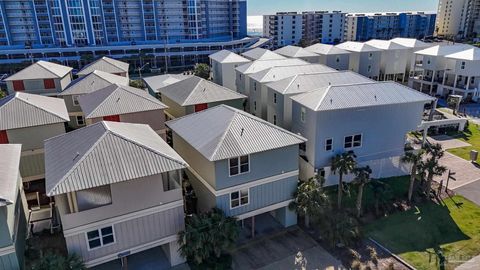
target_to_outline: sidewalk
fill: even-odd
[[[456,268],[454,269],[457,270],[476,270],[480,268],[480,255],[479,255],[470,260]]]

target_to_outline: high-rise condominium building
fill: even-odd
[[[316,11],[312,12],[305,12],[301,13],[293,12],[280,12],[273,15],[264,15],[263,20],[263,32],[264,36],[272,38],[274,47],[280,47],[288,45],[298,44],[302,40],[308,43],[318,42],[330,44],[335,44],[343,41],[345,17],[346,14],[338,11],[329,12],[323,11]]]
[[[464,38],[476,38],[480,37],[480,0],[439,0],[437,21],[436,24],[436,36],[453,39]]]
[[[345,39],[349,41],[367,41],[371,39],[382,39],[386,40],[398,37],[411,38],[420,38],[433,35],[435,28],[436,13],[415,12],[395,13],[348,14],[346,18]]]

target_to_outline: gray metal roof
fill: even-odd
[[[222,50],[220,51],[210,55],[209,56],[210,59],[221,63],[246,63],[251,61],[233,52],[226,50]]]
[[[348,41],[337,45],[336,46],[336,47],[341,49],[353,52],[368,52],[381,51],[381,49],[376,48],[367,44],[362,42]]]
[[[193,114],[167,122],[167,125],[177,134],[197,150],[206,158],[211,161],[221,160],[279,148],[304,142],[306,139],[263,120],[243,111],[224,105],[220,105],[215,107]]]
[[[468,49],[466,50],[451,54],[444,56],[447,58],[459,60],[478,61],[480,60],[480,49],[475,47],[475,48]]]
[[[430,44],[432,43],[426,43],[416,39],[412,38],[395,38],[390,40],[393,42],[409,48],[424,48],[433,46]]]
[[[241,55],[253,61],[254,60],[278,60],[285,59],[287,58],[276,53],[266,49],[260,48],[256,48],[251,50],[250,50],[243,53]]]
[[[66,75],[71,72],[72,68],[58,64],[41,60],[37,62],[4,79],[5,81],[20,80],[43,79],[49,79],[62,78]]]
[[[80,70],[77,74],[78,75],[86,75],[96,70],[105,71],[103,72],[112,73],[121,73],[125,72],[128,73],[129,69],[129,64],[118,60],[107,57],[103,57],[87,65]]]
[[[309,63],[303,60],[294,58],[285,58],[287,59],[273,60],[257,60],[240,66],[236,68],[236,70],[244,74],[250,74],[258,72],[272,67],[279,66],[305,65],[309,64]]]
[[[147,125],[115,122],[98,122],[98,123],[49,139],[45,141],[45,165],[46,191],[48,196],[52,196],[135,179],[187,167],[187,163],[160,137]]]
[[[314,57],[318,56],[318,55],[301,47],[289,45],[284,47],[283,47],[276,50],[274,52],[283,56],[294,58],[297,57],[301,58],[302,57]]]
[[[333,55],[346,54],[350,54],[350,52],[336,47],[334,45],[330,45],[326,44],[317,43],[305,48],[306,50],[310,51],[319,55]]]
[[[58,94],[59,96],[70,95],[78,95],[87,94],[103,88],[113,84],[125,85],[129,85],[129,79],[125,77],[116,75],[109,73],[97,70],[83,77],[81,77],[71,82],[67,88],[62,92]]]
[[[386,105],[422,102],[426,103],[434,100],[434,98],[410,88],[394,82],[372,82],[361,84],[330,86],[309,92],[293,96],[291,99],[315,111],[323,111],[343,109],[367,107]]]
[[[12,204],[16,201],[17,197],[17,191],[19,187],[19,170],[21,151],[21,144],[0,144],[0,162],[0,207],[7,205]]]
[[[278,66],[263,70],[253,74],[249,75],[251,79],[253,79],[261,83],[266,82],[270,82],[279,80],[295,75],[299,74],[303,74],[323,72],[333,72],[337,70],[321,64],[305,64],[307,65],[285,66]]]
[[[136,88],[114,84],[88,94],[80,96],[78,100],[86,119],[113,115],[118,115],[146,111],[167,109],[167,106],[143,90]]]
[[[373,82],[373,80],[351,71],[337,71],[333,72],[323,73],[301,74],[277,81],[268,83],[267,86],[268,87],[279,93],[289,95],[302,93],[325,87],[332,85],[340,85]]]
[[[415,54],[421,55],[438,56],[443,56],[452,54],[464,51],[470,49],[474,48],[475,47],[467,44],[457,44],[455,45],[439,45],[435,46],[415,52]]]
[[[16,92],[0,100],[0,130],[5,130],[59,123],[69,121],[69,117],[64,100],[57,98],[19,92]]]
[[[409,48],[407,47],[394,42],[391,40],[386,40],[372,39],[364,43],[374,47],[383,50],[405,50]]]
[[[199,104],[216,102],[228,100],[245,99],[246,96],[222,86],[196,76],[191,77],[159,89],[159,91],[162,95],[167,97],[182,106],[186,106]]]
[[[160,75],[148,77],[143,78],[143,80],[147,85],[153,92],[158,93],[158,89],[162,88],[169,85],[180,81],[189,78],[193,76],[194,75],[174,74],[162,74],[164,75]]]

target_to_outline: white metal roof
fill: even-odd
[[[261,48],[256,48],[251,50],[250,50],[243,53],[241,55],[251,60],[278,60],[285,59],[287,58],[283,56],[269,50]]]
[[[109,73],[121,73],[125,72],[128,73],[129,69],[129,64],[121,61],[104,56],[104,57],[101,58],[87,65],[80,70],[77,74],[78,75],[86,75],[96,70],[98,70]]]
[[[99,122],[92,125],[55,137],[45,141],[45,165],[46,191],[48,196],[52,196],[135,179],[187,167],[187,163],[160,137],[147,125],[115,122]]]
[[[57,98],[19,92],[16,92],[0,100],[0,130],[5,130],[59,123],[69,121],[69,117],[64,100]]]
[[[473,48],[473,46],[465,44],[457,44],[455,45],[439,45],[415,52],[415,54],[423,55],[436,56],[443,56],[463,51]]]
[[[390,40],[382,40],[376,39],[372,39],[364,43],[374,47],[383,50],[405,50],[409,48],[394,42]]]
[[[361,84],[329,86],[324,88],[305,93],[300,94],[292,97],[293,100],[315,111],[323,111],[343,109],[367,107],[386,105],[397,104],[421,102],[425,103],[434,100],[434,98],[410,88],[394,82],[371,82]]]
[[[306,64],[308,65],[288,66],[278,66],[263,70],[259,72],[249,75],[251,79],[253,79],[261,83],[266,82],[270,82],[279,80],[295,75],[299,74],[303,74],[323,72],[333,72],[337,70],[321,64]]]
[[[391,39],[390,41],[408,48],[424,48],[431,47],[432,45],[413,38],[393,38],[395,39]]]
[[[45,79],[51,79],[62,78],[71,72],[72,68],[58,64],[41,60],[37,62],[4,79],[5,81],[20,80]]]
[[[112,84],[127,85],[129,84],[129,79],[125,77],[116,75],[98,70],[96,70],[91,73],[83,77],[81,77],[71,82],[67,88],[63,92],[59,93],[59,96],[68,95],[80,95],[90,93],[108,86]]]
[[[113,115],[118,115],[146,111],[167,109],[167,106],[143,90],[127,86],[113,84],[104,88],[88,94],[80,96],[78,100],[86,119]]]
[[[226,159],[279,148],[301,143],[307,140],[299,136],[263,120],[243,111],[224,105],[220,105],[215,107],[193,114],[167,122],[167,125],[177,134],[209,160],[214,161]]]
[[[318,55],[312,52],[301,47],[289,45],[284,47],[283,47],[276,50],[274,52],[284,56],[293,58],[298,57],[298,58],[305,57],[314,57],[318,56]]]
[[[209,58],[215,61],[222,63],[246,63],[251,61],[233,52],[226,50],[222,50],[213,54],[209,55]]]
[[[372,82],[372,80],[357,73],[350,71],[342,71],[336,72],[305,74],[301,74],[266,84],[268,87],[277,92],[288,95],[302,93],[329,86],[330,85],[341,85]]]
[[[143,78],[144,81],[152,91],[158,93],[158,89],[191,77],[194,75],[173,74],[162,74],[164,75],[160,75],[148,77]]]
[[[346,54],[350,54],[350,52],[349,51],[338,48],[333,45],[317,43],[305,48],[307,50],[320,55],[333,55]]]
[[[473,48],[451,54],[444,56],[447,58],[455,59],[459,60],[478,61],[480,60],[480,49],[478,48]]]
[[[159,91],[162,95],[172,100],[176,103],[182,106],[186,106],[199,104],[216,102],[228,100],[245,99],[246,96],[210,81],[204,79],[196,76],[191,77],[159,89]]]
[[[337,45],[336,46],[336,47],[341,49],[353,52],[368,52],[381,51],[381,50],[365,43],[361,42],[348,41]]]
[[[16,201],[17,197],[17,193],[19,186],[19,170],[21,151],[21,144],[0,144],[0,199],[0,207],[12,204]]]
[[[303,60],[295,58],[284,58],[286,59],[276,60],[257,60],[240,66],[236,68],[236,70],[244,74],[250,74],[258,72],[272,67],[279,66],[285,66],[304,65],[309,64],[309,63]]]

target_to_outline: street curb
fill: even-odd
[[[385,247],[383,246],[379,243],[370,237],[368,239],[378,246],[379,247],[384,251],[388,253],[391,256],[404,265],[408,268],[412,270],[416,270],[416,268],[411,265],[401,258],[395,254],[393,253]]]

